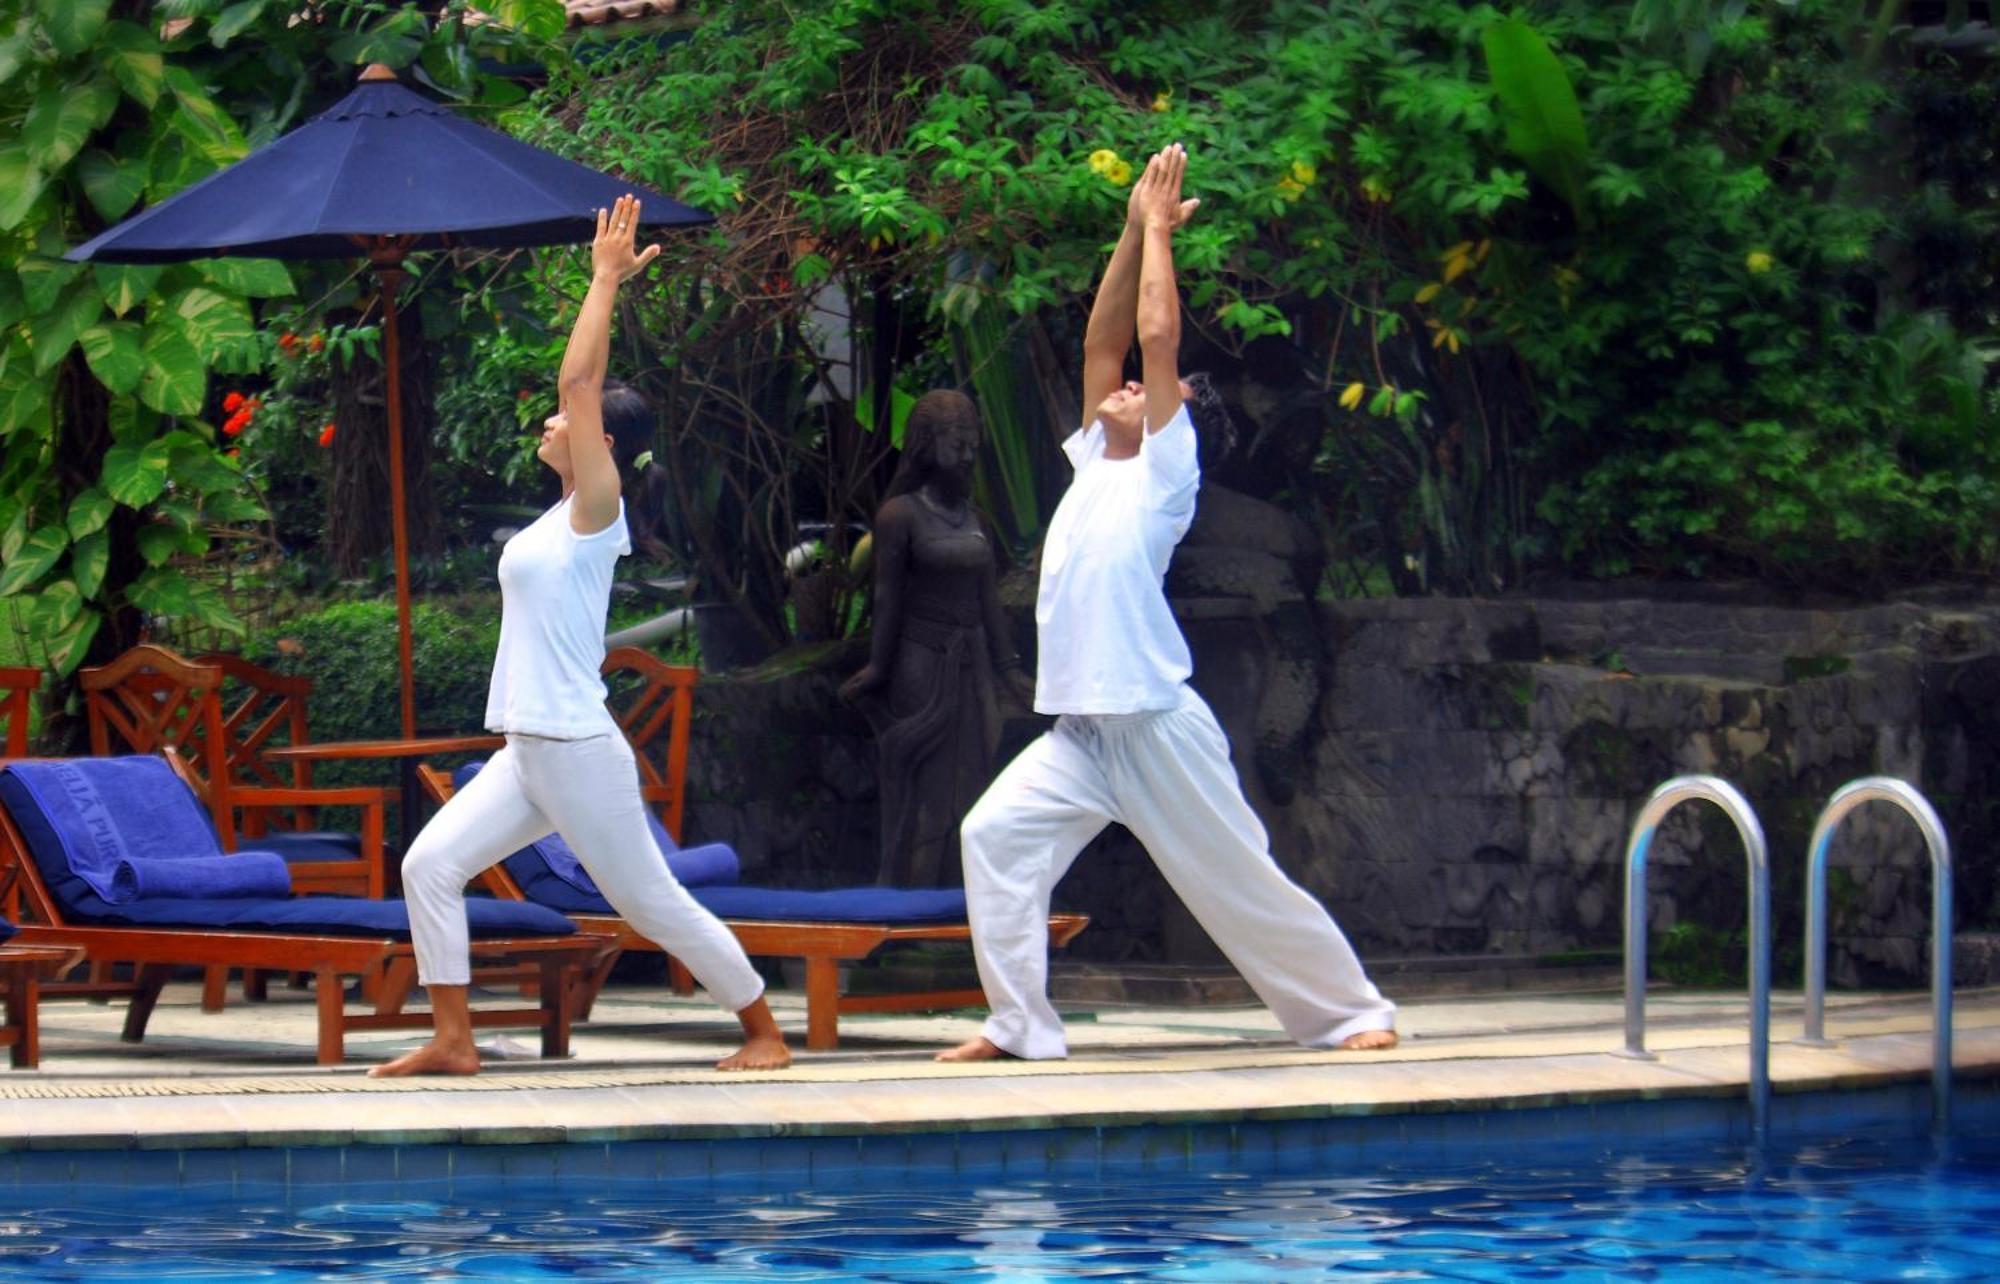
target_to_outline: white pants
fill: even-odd
[[[732,932],[683,888],[668,870],[646,822],[634,757],[623,735],[609,734],[576,741],[515,736],[424,826],[403,862],[402,873],[420,979],[426,984],[469,984],[469,936],[463,896],[467,882],[516,850],[555,831],[562,835],[610,905],[643,935],[681,960],[712,997],[732,1014],[750,1005],[762,995],[764,986]]]
[[[1270,854],[1266,832],[1240,790],[1222,730],[1198,694],[1184,686],[1179,706],[1167,711],[1097,716],[1065,715],[1002,772],[968,814],[960,835],[977,967],[992,1011],[983,1034],[1000,1049],[1024,1059],[1065,1056],[1063,1028],[1047,996],[1047,921],[1052,891],[1084,845],[1111,821],[1121,822],[1140,840],[1174,891],[1298,1043],[1333,1047],[1357,1032],[1393,1029],[1395,1009],[1371,984],[1350,944],[1322,906],[1282,872]]]

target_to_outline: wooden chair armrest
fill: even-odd
[[[424,792],[434,803],[441,805],[450,800],[455,792],[450,773],[429,764],[419,762],[416,767],[415,771]]]
[[[330,806],[386,806],[396,792],[387,788],[367,786],[302,788],[262,786],[238,787],[230,789],[229,800],[232,805],[246,807],[261,807],[295,805]]]

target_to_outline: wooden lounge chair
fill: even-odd
[[[139,644],[105,665],[79,671],[79,683],[85,694],[93,754],[177,752],[190,770],[198,792],[206,801],[225,850],[235,850],[240,828],[258,833],[257,847],[277,852],[288,862],[295,890],[381,898],[386,888],[380,806],[388,791],[365,787],[320,789],[240,777],[231,765],[252,760],[255,728],[242,722],[243,736],[233,736],[222,709],[221,690],[228,673],[222,665],[192,662],[167,648]],[[264,830],[266,817],[275,810],[356,805],[367,815],[372,804],[375,822],[357,837]],[[251,819],[239,825],[239,812]]]
[[[27,752],[27,746],[30,700],[42,681],[42,672],[35,667],[0,667],[0,727],[4,727],[3,752],[5,757],[21,757]]]
[[[12,1068],[31,1069],[39,1066],[39,995],[43,979],[74,967],[81,959],[80,952],[58,947],[23,945],[10,943],[17,930],[12,922],[0,920],[0,1002],[4,1002],[4,1024],[0,1024],[0,1045],[8,1048]]]
[[[321,1065],[339,1063],[348,1030],[427,1027],[429,1015],[400,1010],[415,971],[406,910],[401,901],[332,896],[156,899],[112,903],[98,891],[106,859],[135,843],[192,857],[223,858],[198,798],[160,758],[23,759],[0,768],[0,868],[15,870],[23,890],[23,922],[14,943],[80,949],[91,959],[133,963],[133,978],[49,986],[46,993],[130,996],[123,1038],[139,1042],[165,982],[179,965],[307,972],[315,978],[318,1012],[317,1059]],[[604,949],[604,941],[577,932],[565,917],[539,907],[483,900],[469,907],[473,957],[480,962],[528,963],[541,980],[538,1008],[474,1011],[475,1026],[539,1027],[544,1057],[567,1056],[577,969]],[[342,981],[347,976],[380,979],[374,1012],[348,1013]],[[372,825],[381,826],[379,799]]]
[[[839,964],[868,957],[891,942],[970,940],[962,892],[944,889],[855,888],[813,891],[688,883],[690,892],[726,922],[749,955],[802,959],[806,973],[808,1049],[836,1048],[841,1013],[936,1010],[985,1004],[983,990],[972,988],[860,996],[840,993]],[[678,849],[696,669],[669,665],[634,647],[610,651],[604,664],[613,715],[632,741],[640,765],[642,796],[658,810],[661,830],[654,835],[664,853]],[[564,911],[585,932],[610,936],[616,941],[587,979],[579,1018],[584,1018],[620,952],[627,949],[663,951],[620,918],[594,892],[564,883],[533,845],[488,870],[479,881],[496,897],[537,902]],[[1062,947],[1088,924],[1087,915],[1058,913],[1050,916],[1050,945]],[[426,764],[417,769],[426,791],[441,804],[455,791],[452,776]],[[694,981],[679,961],[669,958],[670,974],[677,991],[691,994]]]

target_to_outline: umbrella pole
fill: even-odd
[[[398,630],[401,732],[404,739],[415,738],[412,636],[400,377],[400,355],[395,294],[403,279],[400,248],[373,255],[382,297],[390,458],[390,479]]]

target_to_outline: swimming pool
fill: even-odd
[[[1585,1280],[1606,1278],[2000,1279],[2000,1134],[1941,1141],[1869,1140],[1784,1147],[1758,1158],[1740,1146],[1650,1149],[1642,1156],[1613,1156],[1555,1143],[1480,1162],[1376,1164],[1350,1171],[1218,1171],[1025,1178],[1017,1173],[967,1171],[875,1180],[860,1172],[828,1189],[741,1178],[567,1180],[557,1187],[484,1178],[380,1186],[238,1185],[152,1191],[106,1186],[40,1201],[30,1187],[0,1192],[0,1279],[226,1279],[399,1278],[421,1273],[467,1278],[940,1279],[956,1276],[1225,1280],[1319,1277]]]

